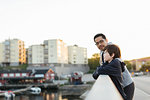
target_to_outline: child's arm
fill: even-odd
[[[97,79],[99,75],[98,72],[98,68],[100,67],[97,67],[97,68],[94,72],[92,76],[93,76],[94,79]]]
[[[93,76],[94,79],[97,79],[99,75],[98,71],[101,66],[98,66],[94,72],[92,76]],[[108,64],[106,63],[102,64],[104,65]]]
[[[122,73],[121,69],[121,65],[119,60],[115,59],[114,60],[109,63],[110,64],[104,65],[103,65],[96,70],[98,70],[97,74],[100,75],[100,74],[103,75],[108,75],[117,76],[121,76],[121,71]]]

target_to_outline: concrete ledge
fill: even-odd
[[[86,92],[86,96],[85,100],[123,100],[123,99],[121,95],[110,78],[108,75],[100,75],[89,92],[87,94]],[[84,96],[85,97],[85,93]]]

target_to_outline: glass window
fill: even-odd
[[[27,75],[26,73],[22,73],[23,78],[24,76],[28,76]]]
[[[8,77],[8,74],[3,74],[4,77]]]
[[[16,73],[16,77],[20,77],[20,73]]]
[[[14,73],[10,73],[9,75],[10,77],[14,77]]]

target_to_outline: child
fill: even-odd
[[[122,62],[119,62],[121,61],[117,58],[121,58],[121,52],[118,46],[113,44],[109,45],[107,45],[104,50],[104,59],[105,63],[101,66],[97,67],[96,71],[93,74],[93,78],[96,79],[97,79],[99,75],[109,75],[109,76],[113,82],[120,93],[125,100],[126,98],[126,94],[124,92],[122,84],[122,73],[124,70],[124,65],[126,65]]]

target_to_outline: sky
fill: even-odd
[[[80,47],[84,47],[87,48],[87,54],[89,59],[94,53],[99,53],[99,51],[95,45],[93,38],[97,33],[101,33],[105,34],[109,42],[112,42],[120,47],[122,55],[122,60],[128,60],[146,57],[150,56],[150,48],[149,44],[150,39],[149,35],[150,31],[150,11],[149,0],[0,0],[0,43],[7,39],[12,39],[16,38],[21,40],[25,42],[25,47],[27,48],[32,45],[39,44],[43,44],[43,40],[54,39],[60,39],[64,41],[68,46],[76,44]]]

